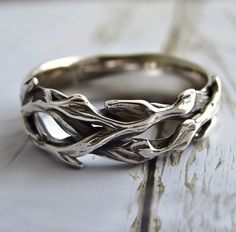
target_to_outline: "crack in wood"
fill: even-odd
[[[180,151],[177,151],[175,152],[171,152],[169,157],[170,159],[170,163],[172,167],[177,166],[179,165],[182,153],[184,152]]]
[[[223,162],[220,157],[218,161],[218,162],[215,168],[216,171],[219,167],[220,167]]]
[[[192,152],[188,158],[188,159],[185,166],[185,179],[184,184],[187,189],[188,189],[192,196],[193,194],[194,196],[194,192],[195,184],[197,180],[197,177],[195,172],[191,180],[192,181],[189,181],[188,176],[189,169],[192,164],[193,164],[196,159],[196,155],[195,152]]]
[[[153,196],[154,185],[155,181],[155,176],[154,178],[155,173],[157,158],[155,158],[149,162],[147,170],[148,170],[146,183],[145,190],[145,195],[143,205],[143,209],[141,221],[141,226],[140,231],[144,232],[145,231],[149,231],[150,219],[151,221],[150,209],[152,204]]]
[[[164,192],[165,187],[162,181],[162,177],[167,157],[162,155],[155,158],[148,162],[145,166],[144,178],[138,189],[139,195],[139,207],[138,214],[131,228],[131,231],[139,232],[156,231],[160,231],[161,227],[161,222],[160,218],[156,215],[157,213],[157,207],[161,197]]]

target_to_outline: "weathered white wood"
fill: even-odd
[[[235,109],[236,102],[235,98],[236,80],[234,76],[235,59],[236,9],[234,1],[177,1],[123,2],[125,1],[40,2],[31,3],[27,2],[0,3],[0,84],[1,88],[0,115],[0,231],[79,231],[83,232],[98,231],[179,231],[234,231],[236,221],[235,206],[236,202],[235,149],[236,136]],[[22,131],[19,114],[19,89],[21,81],[30,69],[41,62],[58,57],[77,54],[112,53],[128,52],[157,51],[172,53],[198,62],[220,76],[223,81],[223,97],[217,126],[207,139],[191,147],[181,154],[172,154],[162,156],[143,166],[129,166],[93,156],[85,157],[86,167],[79,171],[64,168],[30,143]]]
[[[154,176],[152,189],[147,192],[147,187],[144,183],[146,193],[151,192],[152,199],[151,203],[147,204],[149,210],[140,207],[141,213],[137,216],[141,215],[138,221],[142,220],[144,212],[149,214],[142,224],[135,223],[134,229],[143,231],[147,230],[154,231],[158,230],[165,231],[235,231],[235,201],[236,179],[234,174],[235,170],[235,131],[236,127],[235,120],[235,79],[233,76],[233,59],[234,38],[232,32],[234,28],[235,7],[233,8],[232,2],[196,3],[181,2],[176,9],[176,13],[173,20],[173,26],[168,38],[164,51],[186,57],[188,57],[205,66],[219,75],[222,79],[224,88],[223,93],[222,105],[217,126],[209,138],[196,145],[191,147],[181,155],[170,154],[168,157],[160,157],[155,164],[148,165],[149,170],[151,169],[155,170],[154,174],[149,172],[145,172],[144,182]]]

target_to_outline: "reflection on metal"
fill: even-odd
[[[185,149],[193,139],[198,139],[203,137],[211,124],[212,119],[215,115],[217,111],[221,94],[221,90],[219,78],[209,76],[202,68],[189,62],[163,55],[135,55],[131,56],[124,56],[98,57],[85,60],[78,58],[78,60],[73,57],[73,59],[66,58],[66,65],[63,65],[63,59],[59,60],[58,67],[56,61],[50,62],[33,71],[22,87],[22,113],[24,120],[26,131],[38,146],[53,153],[61,160],[66,163],[75,167],[82,167],[82,163],[77,158],[90,153],[91,153],[130,163],[138,164],[151,159],[163,153],[170,151],[181,151]],[[126,63],[134,63],[141,67],[147,67],[147,61],[151,65],[152,69],[184,73],[185,77],[189,73],[189,78],[195,78],[197,74],[206,78],[206,83],[201,90],[188,89],[179,94],[173,104],[168,104],[150,103],[144,100],[110,100],[105,102],[105,107],[101,109],[97,109],[83,94],[76,94],[68,96],[57,90],[53,89],[47,87],[47,83],[57,86],[57,75],[61,78],[66,74],[74,76],[79,73],[82,79],[84,74],[94,76],[95,74],[113,72],[124,71]],[[172,118],[180,120],[179,127],[169,136],[164,138],[148,139],[134,137],[141,134],[154,125],[163,123],[167,119],[172,119]],[[39,112],[43,112],[53,118],[63,131],[68,135],[63,138],[59,138],[50,133]]]

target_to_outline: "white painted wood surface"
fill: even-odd
[[[235,121],[236,111],[236,80],[235,76],[236,54],[236,1],[226,1],[111,1],[94,1],[6,2],[0,3],[0,78],[1,93],[0,104],[0,231],[77,231],[82,232],[159,231],[236,231],[236,125]],[[188,58],[201,64],[220,76],[223,82],[223,97],[217,126],[207,139],[200,143],[192,146],[181,154],[171,154],[162,156],[143,166],[120,165],[112,161],[92,156],[85,159],[86,167],[79,171],[65,168],[52,160],[43,152],[33,146],[23,133],[19,112],[19,91],[21,82],[30,69],[42,62],[53,58],[79,54],[143,52],[166,52]]]

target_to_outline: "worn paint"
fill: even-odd
[[[87,48],[101,52],[120,51],[121,46],[129,52],[129,48],[137,51],[144,50],[159,51],[159,44],[163,41],[163,51],[190,59],[199,62],[220,76],[223,82],[223,97],[218,122],[208,139],[193,144],[182,154],[171,153],[144,165],[142,170],[136,171],[98,167],[78,172],[65,171],[61,166],[43,162],[33,163],[21,162],[27,149],[23,150],[14,162],[10,171],[1,176],[1,184],[2,210],[0,228],[5,224],[12,226],[9,230],[13,231],[17,227],[17,231],[36,230],[46,230],[37,225],[43,225],[46,219],[50,217],[50,222],[54,230],[66,230],[97,231],[101,228],[105,231],[127,231],[133,222],[132,231],[236,231],[236,201],[235,152],[236,146],[235,101],[236,97],[235,92],[235,19],[236,11],[231,1],[178,1],[173,9],[170,1],[151,1],[146,7],[145,11],[140,10],[138,17],[135,12],[133,2],[120,8],[124,13],[120,14],[114,8],[106,13],[100,9],[106,7],[108,3],[82,3],[89,6],[81,9],[86,13],[77,19],[79,8],[76,4],[76,14],[66,24],[67,11],[63,14],[64,7],[60,9],[63,20],[54,15],[56,24],[61,29],[53,28],[53,33],[59,38],[61,34],[66,35],[62,40],[55,40],[53,44],[46,32],[42,33],[46,39],[41,38],[37,39],[29,33],[30,23],[23,27],[19,27],[30,40],[36,42],[39,46],[28,49],[30,45],[24,42],[26,38],[17,33],[19,17],[13,22],[13,11],[19,12],[12,3],[10,13],[5,5],[1,10],[0,18],[4,17],[4,24],[0,29],[1,35],[10,43],[16,37],[22,47],[18,51],[24,52],[25,60],[22,64],[14,55],[16,51],[8,47],[9,56],[15,57],[14,71],[8,63],[3,51],[2,62],[11,78],[7,79],[6,84],[24,77],[17,74],[21,70],[28,71],[33,65],[47,59],[47,54],[58,56],[58,52],[69,54],[73,51],[82,51],[84,54]],[[4,127],[1,131],[1,142],[9,141],[6,146],[17,143],[16,137],[20,137],[21,133],[15,134],[15,128],[13,133]],[[30,22],[36,19],[41,23],[36,25],[39,31],[44,18],[52,18],[49,14],[58,4],[48,7],[47,2],[43,16],[38,15],[30,20],[26,18],[22,22]],[[151,30],[146,20],[152,13],[156,31]],[[31,12],[36,12],[33,5],[29,9],[23,6],[27,12],[20,17],[30,17]],[[86,36],[87,30],[83,30],[84,22],[93,28],[92,33]],[[131,32],[134,27],[140,28],[140,36]],[[136,25],[137,17],[141,18],[144,25]],[[37,206],[34,199],[39,199],[43,196],[42,201]],[[161,29],[169,27],[167,37]],[[172,24],[168,25],[169,17],[173,17]],[[52,25],[49,20],[42,26]],[[131,16],[123,17],[123,15],[131,12]],[[2,158],[10,159],[1,152]],[[71,28],[72,33],[62,28]],[[34,156],[39,162],[41,156]],[[99,4],[103,6],[95,11]],[[97,158],[90,162],[99,162]],[[42,9],[38,3],[36,7]],[[104,18],[100,12],[106,14]],[[2,51],[5,46],[0,45]],[[63,51],[58,51],[59,46]],[[7,76],[3,71],[2,76]],[[155,45],[151,44],[155,39]],[[23,46],[28,48],[24,51]],[[127,25],[122,25],[127,21]],[[20,68],[25,65],[24,69]]]

